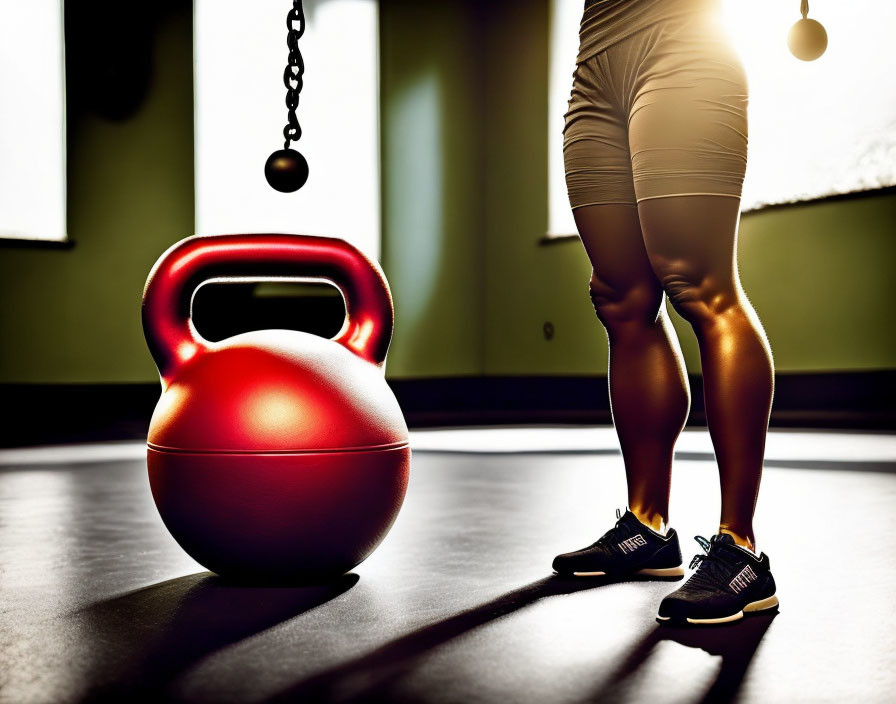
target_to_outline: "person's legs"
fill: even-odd
[[[590,291],[596,313],[607,331],[609,342],[609,384],[612,415],[622,450],[627,479],[629,508],[643,522],[658,530],[662,521],[668,522],[670,478],[674,444],[686,421],[690,403],[686,373],[679,344],[665,311],[663,290],[653,271],[644,246],[638,212],[632,204],[606,204],[575,208],[574,215],[581,238],[593,268]]]
[[[738,274],[736,253],[740,198],[711,195],[689,195],[642,200],[638,207],[645,245],[653,270],[677,311],[692,325],[698,340],[702,365],[707,421],[719,466],[722,495],[720,532],[730,533],[738,544],[754,547],[753,515],[759,486],[774,385],[772,354],[760,322],[741,285]]]

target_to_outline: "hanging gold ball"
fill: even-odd
[[[298,152],[291,149],[282,149],[272,153],[266,162],[264,172],[269,185],[277,191],[289,193],[299,189],[306,183],[309,173],[309,169],[306,159]]]
[[[790,28],[787,39],[788,46],[792,54],[797,58],[804,61],[812,61],[820,57],[826,50],[828,41],[826,31],[821,23],[816,20],[805,18],[798,21]]]

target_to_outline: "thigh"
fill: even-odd
[[[685,298],[696,296],[702,304],[718,309],[724,309],[736,298],[739,287],[736,259],[737,232],[739,216],[739,199],[709,195],[697,195],[644,200],[637,205],[645,248],[653,271],[674,304]]]
[[[620,203],[635,206],[635,201],[626,118],[613,99],[606,77],[605,57],[598,55],[576,67],[568,110],[564,117],[563,148],[565,175],[570,204],[573,209],[591,205]]]
[[[592,298],[596,306],[602,306],[605,310],[614,305],[639,313],[644,312],[656,314],[663,299],[662,286],[655,276],[644,245],[638,212],[635,206],[619,204],[605,204],[578,208],[573,212],[581,239],[594,271],[591,284]]]
[[[740,198],[746,166],[748,133],[747,114],[748,90],[746,76],[737,53],[720,31],[709,22],[690,20],[662,27],[639,69],[638,86],[629,113],[629,139],[634,185],[637,201],[680,195],[713,195]]]

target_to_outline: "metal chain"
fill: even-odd
[[[288,109],[288,121],[283,131],[285,140],[284,149],[288,149],[291,141],[296,141],[301,137],[302,133],[296,114],[299,101],[299,95],[303,86],[304,62],[297,43],[305,32],[305,20],[301,0],[293,0],[293,6],[287,16],[286,24],[288,29],[287,44],[289,49],[288,62],[283,75],[283,81],[287,91],[285,102]],[[293,25],[298,22],[298,29]]]

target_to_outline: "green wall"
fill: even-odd
[[[68,233],[75,245],[70,249],[0,249],[0,382],[121,382],[158,380],[143,338],[140,319],[141,292],[151,266],[169,245],[193,231],[192,21],[189,2],[179,11],[165,11],[154,33],[149,89],[136,115],[123,121],[107,120],[81,104],[74,95],[68,95]],[[86,49],[68,44],[68,55]]]
[[[383,265],[395,298],[396,326],[387,368],[390,376],[436,376],[481,374],[484,314],[482,301],[484,280],[482,209],[483,164],[480,132],[484,120],[478,77],[482,69],[482,57],[471,3],[431,3],[403,0],[385,0],[381,5],[381,141],[383,198]]]
[[[392,378],[462,375],[603,374],[607,370],[606,337],[593,312],[588,295],[589,265],[578,239],[542,244],[546,218],[548,0],[433,3],[405,0],[381,0],[381,117],[383,205],[383,263],[396,299],[396,331],[387,371]],[[128,121],[112,122],[88,113],[69,117],[69,233],[76,245],[70,250],[0,248],[0,382],[128,382],[157,380],[140,328],[139,301],[147,273],[162,250],[193,231],[192,88],[191,16],[187,9],[167,16],[154,37],[152,85],[140,112]],[[889,273],[895,259],[896,196],[890,194],[772,209],[743,217],[740,233],[740,268],[746,290],[764,322],[780,372],[896,368],[896,336],[892,331],[896,278]],[[673,314],[691,372],[700,370],[696,342],[688,325]],[[555,338],[546,341],[542,331],[546,320],[555,325]]]

